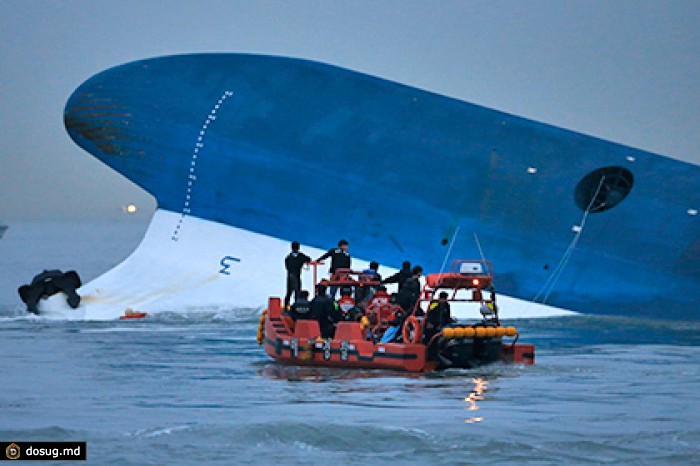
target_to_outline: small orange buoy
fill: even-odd
[[[132,309],[128,307],[125,311],[125,314],[119,317],[120,320],[133,319],[140,319],[146,317],[148,314],[145,312],[136,312]]]
[[[131,315],[124,315],[119,317],[120,320],[134,319],[138,319],[145,318],[148,314],[144,312],[142,313],[135,313]]]

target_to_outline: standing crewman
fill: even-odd
[[[285,259],[285,265],[287,273],[287,291],[284,302],[284,309],[288,309],[290,298],[293,292],[295,301],[299,298],[299,293],[301,289],[301,270],[304,265],[311,262],[311,258],[300,251],[300,243],[294,240],[291,244],[291,252]]]
[[[351,269],[351,257],[348,252],[349,244],[345,239],[338,241],[338,247],[331,249],[326,253],[317,259],[317,263],[327,258],[331,258],[330,274],[332,277],[336,270],[341,269]],[[338,287],[336,286],[330,286],[329,293],[334,300]]]
[[[421,290],[420,280],[423,270],[421,266],[415,266],[412,270],[412,275],[405,281],[403,286],[397,296],[397,303],[406,311],[406,315],[411,315],[420,296]]]
[[[398,291],[400,292],[406,280],[413,275],[410,261],[404,261],[401,268],[398,272],[383,280],[381,284],[394,283],[398,283]]]
[[[426,343],[429,343],[433,336],[441,331],[446,326],[455,322],[451,314],[450,305],[448,301],[448,293],[444,291],[439,294],[438,299],[431,302],[427,314],[424,337]]]

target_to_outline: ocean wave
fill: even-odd
[[[132,432],[128,432],[124,434],[127,437],[134,437],[149,438],[158,437],[164,435],[170,435],[177,432],[181,432],[191,430],[193,426],[185,424],[187,425],[178,425],[167,427],[152,428],[144,429],[140,429],[136,431]]]
[[[0,429],[0,437],[5,441],[25,441],[29,440],[46,441],[62,441],[73,440],[80,437],[84,433],[74,430],[58,426],[48,426],[29,429],[8,429],[4,430]]]

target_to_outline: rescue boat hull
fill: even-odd
[[[300,320],[295,322],[282,314],[280,298],[270,298],[269,306],[262,319],[259,340],[268,355],[276,361],[288,365],[397,370],[411,372],[428,372],[449,368],[471,368],[495,362],[534,364],[534,346],[507,344],[500,338],[468,338],[446,339],[437,343],[431,351],[424,343],[385,343],[370,341],[365,338],[366,332],[359,322],[338,322],[333,339],[322,339],[318,322],[311,320]]]
[[[315,338],[301,339],[294,337],[289,338],[277,337],[273,339],[265,339],[265,350],[267,354],[277,361],[289,365],[376,369],[385,369],[415,372],[422,372],[431,371],[437,368],[437,364],[426,360],[426,351],[424,345],[407,345],[395,343],[375,344],[368,341],[328,339],[319,341]]]

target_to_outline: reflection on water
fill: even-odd
[[[487,380],[480,378],[472,378],[472,382],[474,387],[468,396],[463,400],[469,405],[465,408],[468,413],[474,413],[480,409],[477,402],[485,399],[483,395],[486,391],[489,383]],[[485,419],[482,417],[472,415],[464,421],[469,424],[474,423],[481,422]]]

